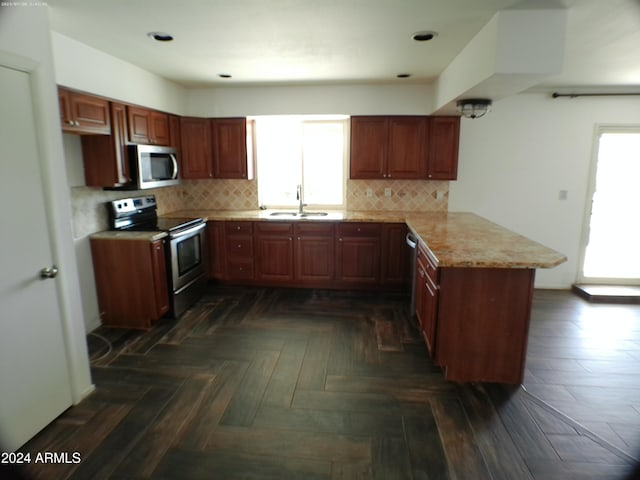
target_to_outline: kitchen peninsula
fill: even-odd
[[[493,382],[517,384],[522,382],[535,274],[536,268],[552,268],[566,261],[564,255],[474,214],[465,212],[426,212],[422,213],[335,211],[323,216],[290,219],[272,215],[272,210],[228,211],[189,210],[172,213],[166,216],[196,215],[209,221],[210,276],[235,283],[344,288],[350,286],[343,273],[348,270],[353,275],[363,274],[352,285],[358,288],[386,288],[394,283],[388,283],[389,272],[400,269],[399,275],[409,278],[409,269],[401,271],[407,251],[403,246],[405,231],[410,230],[418,239],[415,267],[415,313],[430,356],[442,368],[446,379],[461,382]],[[309,268],[319,268],[318,275],[303,275]],[[274,258],[284,259],[274,269]],[[312,245],[312,249],[304,250],[302,245]]]

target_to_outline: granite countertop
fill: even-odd
[[[566,261],[566,256],[554,250],[498,225],[473,213],[465,212],[421,212],[367,211],[329,211],[327,216],[298,218],[293,217],[279,217],[270,215],[274,210],[256,210],[236,211],[214,210],[184,210],[163,215],[166,218],[192,216],[202,217],[206,220],[227,221],[333,221],[406,223],[428,249],[432,252],[440,267],[511,268],[552,268]]]
[[[152,242],[163,238],[169,235],[165,232],[151,231],[116,231],[108,230],[95,233],[90,235],[90,239],[109,239],[128,240],[132,240]]]
[[[530,268],[551,268],[567,261],[566,256],[554,250],[498,225],[472,213],[462,212],[448,212],[446,213],[422,213],[408,214],[405,219],[408,226],[435,256],[439,267]]]

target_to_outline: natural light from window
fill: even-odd
[[[269,208],[298,207],[297,185],[303,185],[303,200],[310,208],[317,207],[342,208],[344,204],[345,189],[346,141],[348,117],[344,116],[319,117],[314,116],[261,116],[253,118],[255,122],[256,154],[258,190],[260,205]]]
[[[595,184],[589,228],[589,237],[584,259],[583,274],[585,278],[621,280],[626,279],[640,279],[640,224],[637,220],[640,210],[640,190],[637,185],[640,174],[640,132],[605,132],[600,135]]]

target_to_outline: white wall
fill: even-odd
[[[117,100],[180,115],[186,115],[186,89],[172,82],[110,55],[55,32],[51,32],[54,56],[56,82],[61,85]]]
[[[198,89],[189,90],[187,108],[190,115],[203,117],[216,116],[237,116],[295,114],[341,114],[360,115],[393,114],[421,115],[428,114],[433,110],[433,87],[424,85],[327,85],[323,86],[292,86],[250,87]]]
[[[640,99],[633,97],[592,97],[552,99],[548,94],[522,94],[495,102],[492,111],[483,118],[474,120],[462,119],[461,128],[458,182],[450,182],[449,211],[471,211],[563,253],[568,257],[568,262],[552,269],[541,269],[537,272],[536,286],[540,288],[568,288],[576,280],[583,223],[596,126],[600,124],[640,125]],[[559,200],[559,190],[568,190],[568,200]]]
[[[0,6],[0,54],[17,55],[25,57],[34,63],[33,77],[34,113],[37,125],[43,178],[43,187],[48,209],[49,228],[54,260],[60,267],[61,274],[56,281],[61,312],[63,334],[68,358],[73,401],[78,402],[93,388],[91,382],[76,261],[72,235],[72,217],[70,196],[65,175],[65,166],[54,74],[47,6]]]

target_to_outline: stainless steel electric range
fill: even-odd
[[[125,231],[162,231],[167,233],[168,238],[165,250],[166,255],[170,305],[170,315],[176,318],[202,296],[206,286],[206,261],[205,236],[206,224],[202,218],[159,218],[157,212],[157,205],[155,195],[120,199],[107,203],[110,228],[114,230]]]

